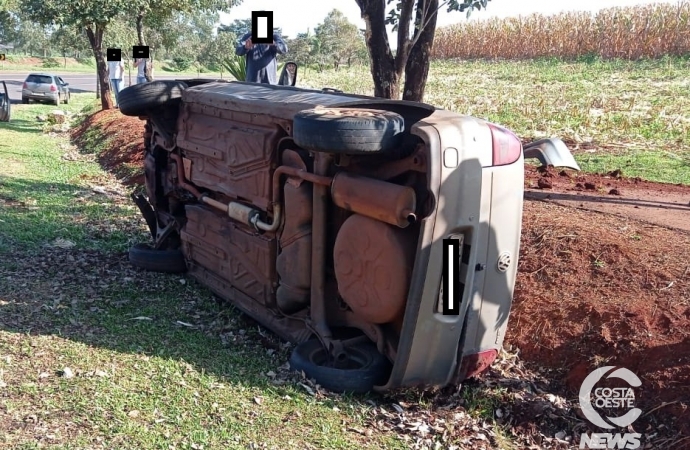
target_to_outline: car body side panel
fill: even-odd
[[[240,111],[258,116],[270,112],[270,116],[288,121],[292,121],[294,115],[302,110],[318,107],[331,107],[362,106],[374,102],[378,104],[404,105],[412,107],[434,110],[433,106],[409,101],[380,99],[373,97],[341,93],[328,93],[320,91],[294,87],[240,82],[227,82],[215,81],[188,88],[184,92],[182,98],[185,104],[193,103],[203,106],[210,106],[229,111]]]

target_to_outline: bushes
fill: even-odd
[[[188,70],[191,66],[193,62],[192,60],[187,58],[181,57],[176,57],[172,59],[171,66],[170,66],[172,70],[177,71],[183,71]]]
[[[47,58],[42,61],[42,67],[45,68],[58,68],[64,66],[57,59],[53,58]]]

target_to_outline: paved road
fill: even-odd
[[[60,73],[59,76],[69,84],[70,89],[72,93],[96,92],[96,74],[72,73]],[[5,80],[12,103],[21,103],[21,93],[22,85],[28,73],[0,71],[0,80]],[[155,80],[169,80],[189,78],[195,78],[194,76],[186,75],[181,75],[177,76],[173,75],[156,75]],[[125,74],[124,81],[125,87],[130,85],[128,77]],[[132,84],[136,84],[136,77],[132,75]]]

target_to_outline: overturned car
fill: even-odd
[[[522,217],[525,157],[538,157],[543,163],[579,169],[568,149],[558,139],[544,140],[524,148],[514,133],[491,123],[424,104],[346,94],[332,89],[316,90],[285,86],[197,79],[182,81],[155,81],[129,87],[119,94],[122,114],[144,118],[146,196],[133,196],[152,232],[153,242],[132,247],[129,261],[143,269],[166,272],[185,272],[283,338],[296,344],[289,363],[329,390],[359,392],[414,386],[446,386],[483,372],[496,357],[504,340],[516,277]],[[455,265],[459,278],[452,293],[456,306],[449,315],[443,304],[444,266]],[[444,240],[455,240],[459,250],[452,261],[444,261]]]

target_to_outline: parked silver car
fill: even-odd
[[[69,103],[70,98],[69,83],[67,83],[60,77],[56,75],[44,73],[30,73],[22,86],[22,103],[27,104],[30,100],[41,101],[48,101],[59,106],[60,102]]]

